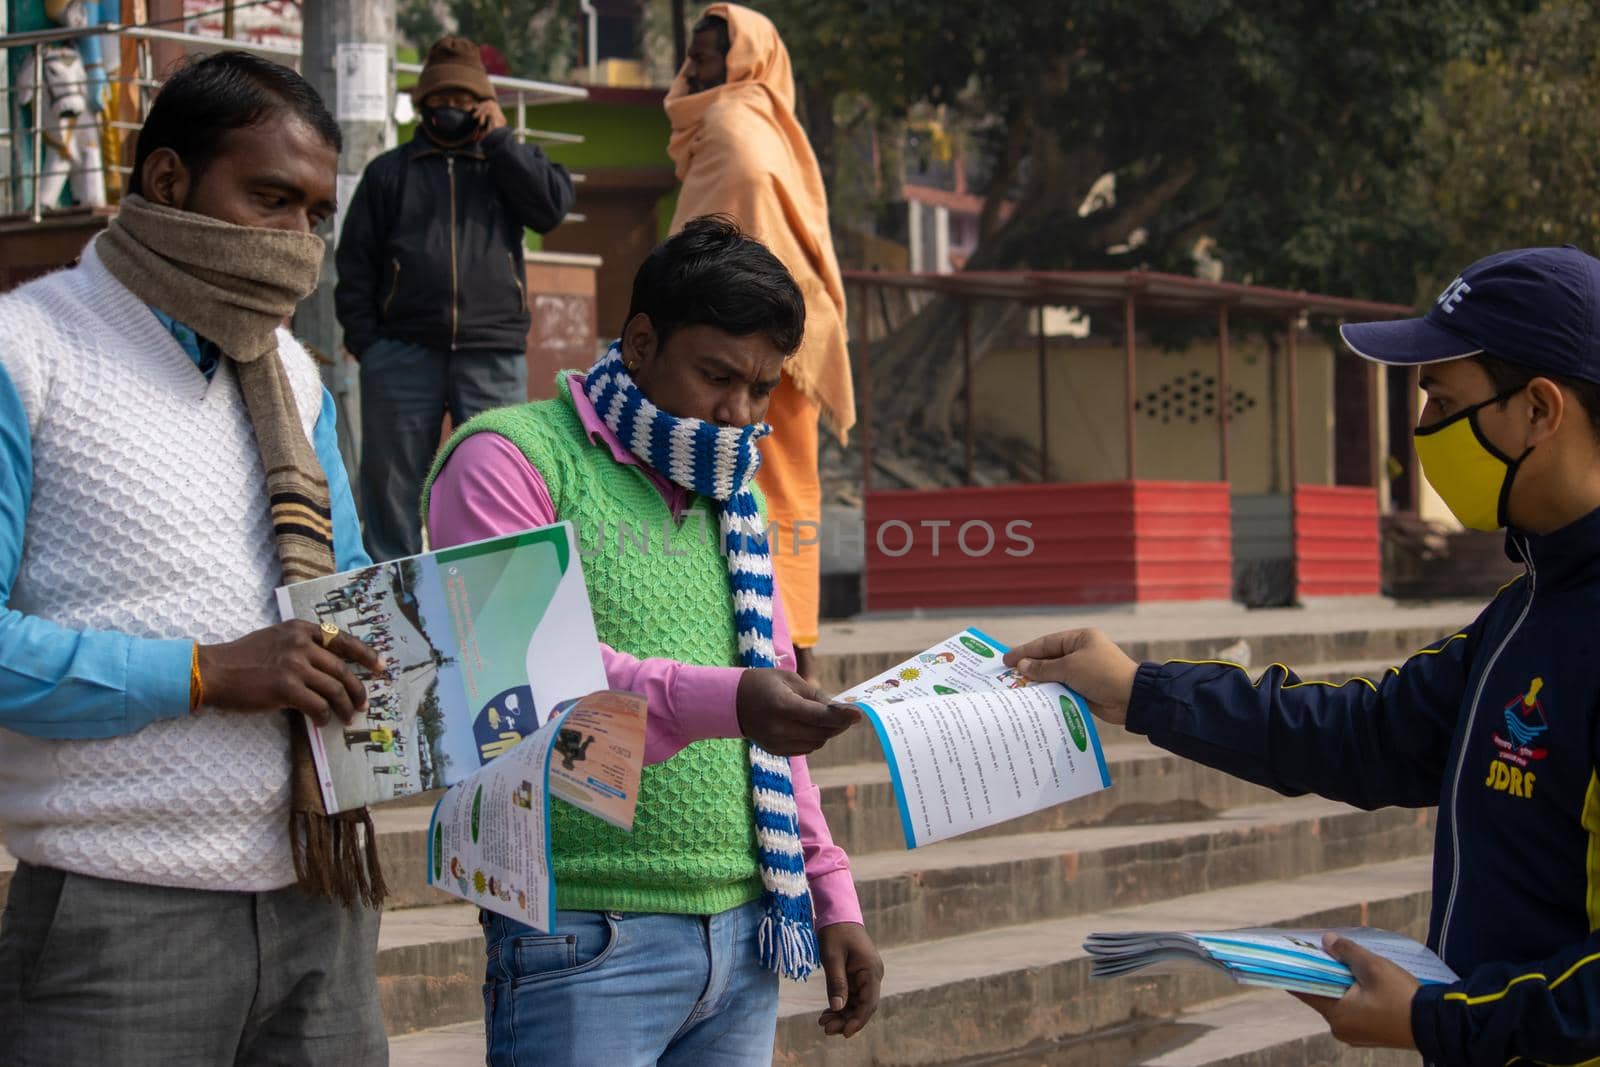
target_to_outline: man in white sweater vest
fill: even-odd
[[[339,130],[312,88],[291,70],[233,51],[191,63],[166,82],[142,131],[123,212],[73,266],[0,298],[0,834],[19,861],[0,923],[0,1060],[7,1064],[384,1064],[387,1052],[375,981],[377,912],[298,889],[290,829],[292,711],[349,720],[366,699],[347,662],[381,671],[381,659],[349,636],[274,621],[273,589],[308,558],[324,569],[366,566],[350,491],[335,443],[333,409],[309,356],[278,323],[315,284],[322,251],[312,229],[332,215]],[[282,490],[286,474],[306,489]]]

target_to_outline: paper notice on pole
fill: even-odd
[[[1000,660],[1007,647],[978,630],[969,629],[851,690],[837,699],[861,707],[877,734],[889,768],[908,849],[1014,819],[1109,787],[1110,779],[1097,733],[1082,698],[1062,685],[1030,682]]]
[[[336,48],[336,120],[341,121],[367,121],[382,122],[387,120],[389,109],[388,76],[388,46],[380,43],[339,43]]]
[[[336,199],[337,205],[332,243],[337,248],[346,214],[360,180],[360,175],[340,174],[336,178]]]

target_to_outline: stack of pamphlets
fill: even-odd
[[[1223,971],[1237,982],[1330,998],[1342,997],[1354,982],[1350,969],[1322,950],[1323,930],[1256,928],[1209,932],[1143,932],[1093,933],[1083,946],[1094,957],[1092,977],[1109,978],[1152,968],[1165,970],[1169,964],[1208,966]],[[1425,946],[1396,933],[1368,928],[1351,928],[1331,931],[1397,964],[1424,984],[1450,984],[1459,977]]]

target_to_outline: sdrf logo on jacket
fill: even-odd
[[[1538,743],[1550,727],[1539,695],[1544,685],[1543,678],[1534,678],[1525,693],[1513,697],[1503,708],[1503,721],[1497,725],[1492,737],[1496,751],[1483,784],[1487,788],[1521,798],[1532,798],[1537,775],[1533,767],[1548,756],[1548,750]]]

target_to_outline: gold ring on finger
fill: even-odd
[[[320,643],[324,648],[328,648],[334,640],[340,635],[341,631],[336,625],[328,622],[323,622],[320,626]]]

